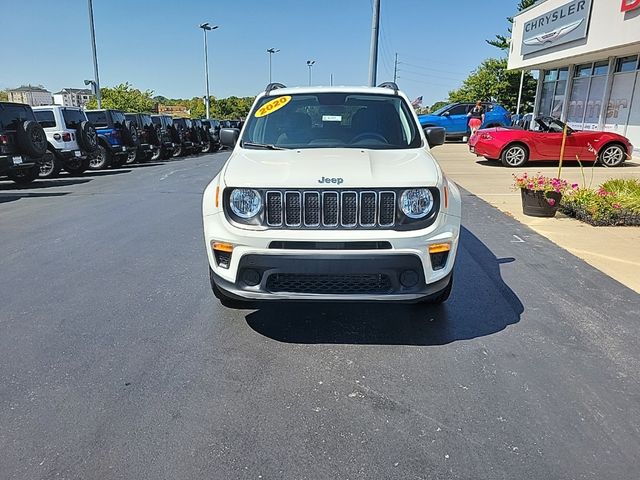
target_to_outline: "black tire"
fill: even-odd
[[[45,154],[41,159],[39,163],[39,172],[38,177],[42,179],[47,179],[56,178],[59,174],[62,168],[62,163],[55,154],[52,150],[48,150]]]
[[[437,305],[444,303],[449,297],[451,293],[453,284],[453,273],[450,278],[449,282],[445,288],[439,292],[424,299],[420,303],[424,304]]]
[[[138,158],[141,157],[140,152],[136,149],[137,150],[132,150],[128,152],[126,157],[125,158],[124,164],[130,165],[131,164],[136,163],[138,162]]]
[[[138,142],[138,137],[136,128],[131,121],[125,121],[124,127],[121,130],[121,136],[122,140],[125,145],[130,147],[137,146]]]
[[[48,146],[45,132],[38,122],[27,120],[18,124],[16,132],[16,141],[22,152],[23,152],[29,156],[39,158],[45,154]]]
[[[153,148],[152,153],[149,159],[150,159],[151,162],[155,162],[161,159],[162,155],[162,149],[159,147],[154,147],[154,150]]]
[[[183,152],[183,148],[181,144],[177,144],[174,148],[172,155],[174,158],[182,156]]]
[[[82,159],[83,158],[73,158],[65,161],[63,168],[71,175],[76,176],[83,174],[89,167],[90,159],[86,158]]]
[[[611,143],[604,146],[600,151],[598,155],[598,160],[600,164],[606,167],[616,167],[622,165],[625,161],[627,156],[627,152],[622,145],[615,143],[611,144]]]
[[[76,130],[76,135],[77,141],[79,145],[83,151],[88,153],[92,153],[96,151],[98,147],[98,136],[95,128],[92,123],[87,121],[82,121],[78,126]]]
[[[160,137],[158,131],[155,127],[156,126],[149,126],[151,127],[147,127],[147,129],[149,141],[153,146],[158,146],[161,144]]]
[[[111,155],[108,149],[103,145],[99,144],[96,154],[91,159],[89,163],[89,170],[99,170],[107,168],[111,162]]]
[[[32,183],[39,175],[39,165],[29,168],[12,169],[7,174],[9,178],[17,184],[24,185]]]
[[[212,143],[210,142],[206,142],[202,148],[202,153],[206,154],[211,153],[212,149]]]
[[[161,151],[161,159],[163,160],[167,160],[171,158],[172,156],[172,150],[166,149],[167,148],[162,148]]]
[[[113,155],[110,162],[110,167],[113,168],[120,168],[124,165],[127,160],[127,156],[123,155]]]
[[[232,309],[246,309],[251,307],[251,303],[249,302],[235,299],[228,296],[217,286],[214,280],[213,272],[209,266],[209,274],[211,287],[215,297],[218,299],[223,306]]]
[[[506,146],[502,152],[500,159],[503,166],[511,168],[523,167],[528,161],[529,157],[529,152],[526,146],[521,143],[513,143]]]

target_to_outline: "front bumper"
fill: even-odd
[[[205,240],[213,282],[230,297],[252,300],[385,301],[411,302],[433,295],[447,286],[454,265],[460,229],[460,217],[439,213],[437,220],[430,227],[416,231],[368,230],[246,230],[230,224],[221,212],[204,217]],[[212,242],[232,243],[233,249],[226,269],[220,266],[212,248]],[[434,267],[428,245],[448,243],[451,247],[444,263]],[[378,243],[387,245],[381,248],[355,249],[348,242],[365,242],[370,245]],[[287,249],[286,242],[308,242],[316,245],[310,248],[294,244]],[[338,250],[324,245],[347,242],[347,246]]]

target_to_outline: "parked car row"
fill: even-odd
[[[154,161],[191,154],[215,152],[221,147],[219,133],[222,123],[214,119],[196,120],[141,113],[125,113],[116,109],[83,110],[78,107],[68,107],[53,105],[34,107],[20,103],[0,102],[0,177],[5,175],[17,183],[29,183],[38,178],[53,178],[63,170],[75,175],[81,174],[87,170],[97,170],[111,167],[116,168],[135,162]]]
[[[453,103],[444,106],[437,110],[429,114],[419,115],[419,120],[422,128],[433,127],[444,127],[447,139],[458,139],[470,136],[469,119],[468,114],[475,105],[475,103]],[[485,114],[484,121],[481,128],[491,128],[511,125],[511,115],[508,110],[498,103],[490,102],[482,102]]]

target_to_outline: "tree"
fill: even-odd
[[[464,81],[462,87],[449,93],[449,100],[453,102],[474,102],[478,100],[499,102],[511,111],[516,111],[521,71],[507,70],[507,58],[498,59],[491,58],[482,62],[480,66]],[[526,111],[532,107],[536,89],[536,81],[529,73],[525,73],[522,95],[522,105]]]
[[[452,102],[449,101],[436,101],[429,109],[429,113],[431,113],[448,104]]]
[[[0,101],[8,101],[8,93],[4,90],[0,90]]]
[[[506,52],[508,52],[510,44],[510,37],[506,37],[497,33],[494,40],[486,40],[488,44],[496,47]],[[519,12],[526,9],[535,4],[537,0],[520,0],[517,7],[517,11]],[[514,24],[513,23],[513,17],[506,17],[510,25]],[[509,34],[511,34],[512,30],[511,26],[509,26],[508,29]]]
[[[100,89],[102,100],[102,108],[114,109],[121,110],[125,112],[132,112],[136,113],[149,112],[154,111],[156,103],[152,97],[154,92],[150,90],[143,91],[133,88],[128,82],[112,88],[106,87]],[[87,108],[92,109],[97,108],[97,102],[95,98],[89,102]]]

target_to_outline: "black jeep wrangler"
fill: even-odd
[[[210,144],[210,147],[208,151],[203,151],[203,153],[212,153],[216,152],[221,148],[220,137],[219,135],[221,127],[220,121],[215,119],[203,119],[202,122],[204,128],[207,132]]]
[[[126,163],[142,162],[147,160],[156,161],[160,159],[161,153],[161,143],[160,138],[151,118],[150,114],[138,113],[126,113],[124,117],[136,128],[139,142],[137,150],[130,152]]]
[[[24,104],[5,102],[0,102],[0,176],[5,175],[18,184],[29,184],[39,176],[39,163],[47,151],[47,140],[45,132],[36,119],[30,106]]]
[[[173,154],[174,157],[185,155],[195,152],[198,147],[194,141],[193,136],[193,125],[191,119],[179,118],[174,118],[172,123],[177,134],[174,141],[177,144]]]
[[[210,148],[210,142],[208,138],[208,135],[201,120],[197,119],[192,119],[192,137],[197,147],[196,152],[208,153]]]
[[[165,160],[172,157],[174,150],[176,147],[176,143],[179,143],[179,136],[173,124],[172,116],[159,114],[161,115],[151,115],[151,119],[155,127],[161,142],[161,159]]]
[[[98,148],[96,156],[90,162],[90,169],[97,170],[111,166],[117,168],[125,164],[130,152],[136,150],[138,145],[137,129],[130,122],[126,120],[124,113],[118,110],[105,109],[103,110],[87,110],[86,114],[89,120],[95,126],[98,136]]]

